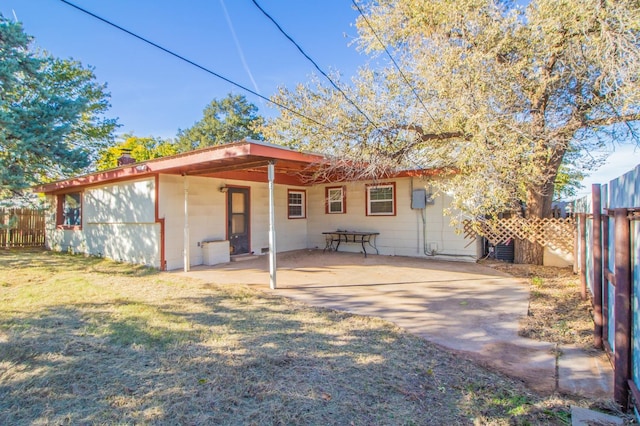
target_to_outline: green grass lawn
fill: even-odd
[[[381,320],[310,307],[256,291],[242,285],[218,286],[170,274],[99,259],[33,250],[0,250],[0,424],[151,424],[340,425],[569,424],[569,405],[581,402],[557,396],[541,397],[529,391],[519,382],[487,370]]]

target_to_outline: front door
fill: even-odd
[[[243,188],[229,187],[227,194],[227,213],[228,225],[227,232],[230,245],[230,255],[236,255],[250,252],[249,239],[249,188]]]

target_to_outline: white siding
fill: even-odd
[[[203,263],[202,249],[200,245],[202,241],[225,240],[225,212],[224,207],[225,195],[217,190],[221,185],[221,180],[199,177],[187,177],[188,183],[188,198],[190,254],[190,265],[199,265]],[[159,217],[165,219],[165,256],[167,270],[183,268],[184,221],[184,177],[171,175],[161,175],[159,190]]]
[[[347,214],[325,214],[325,187],[341,186],[334,184],[307,187],[275,185],[275,214],[278,252],[309,248],[324,248],[325,242],[322,232],[340,229],[379,232],[377,244],[380,254],[422,257],[435,256],[461,256],[468,260],[477,255],[477,246],[456,233],[443,211],[450,202],[447,196],[437,197],[434,203],[421,210],[411,209],[411,188],[428,188],[428,182],[419,179],[403,178],[387,180],[396,184],[396,216],[366,216],[366,182],[345,183]],[[88,188],[84,190],[83,205],[83,225],[81,230],[62,230],[55,227],[55,196],[48,196],[52,206],[47,219],[47,245],[52,249],[99,255],[118,260],[160,267],[160,224],[155,222],[155,179],[144,179]],[[268,184],[201,177],[186,177],[162,174],[159,178],[158,198],[158,217],[164,220],[166,269],[183,268],[184,218],[184,179],[188,182],[190,265],[203,264],[202,241],[226,240],[226,195],[218,190],[223,185],[248,187],[250,199],[250,250],[256,254],[264,254],[268,248]],[[306,218],[296,220],[287,218],[289,189],[306,191]],[[357,252],[362,249],[356,244],[341,244],[340,250]],[[426,218],[426,230],[423,224],[423,213]]]
[[[223,240],[227,238],[226,222],[226,195],[218,189],[224,185],[249,187],[250,209],[250,250],[256,254],[262,254],[268,247],[269,206],[268,199],[268,184],[260,183],[201,177],[186,177],[188,184],[188,198],[190,253],[190,266],[203,264],[203,254],[201,245],[202,241]],[[184,220],[184,176],[161,175],[159,195],[159,217],[165,219],[165,254],[167,270],[183,268]],[[276,218],[277,251],[284,251],[307,248],[307,219],[287,220],[287,189],[304,189],[304,188],[282,185],[276,185],[274,189]]]
[[[121,223],[155,223],[155,183],[153,179],[137,181],[125,182],[88,189],[84,194],[83,203],[83,215],[84,223],[98,224]]]
[[[310,188],[282,185],[276,185],[274,189],[275,197],[274,196],[276,219],[277,247],[279,252],[307,248],[307,238],[309,219],[309,206]],[[298,219],[288,219],[288,189],[306,191],[305,202],[306,217]],[[265,188],[265,199],[268,204],[268,192]],[[268,215],[265,219],[268,226]],[[268,232],[265,236],[268,243]]]
[[[160,226],[155,221],[155,183],[153,179],[146,179],[88,188],[83,191],[82,212],[82,229],[57,229],[55,225],[56,196],[49,196],[51,209],[47,222],[47,244],[50,249],[106,257],[114,260],[160,267]]]
[[[389,179],[383,182],[396,182],[396,216],[366,216],[366,185],[373,182],[353,182],[344,184],[346,191],[346,214],[325,214],[325,188],[337,186],[333,184],[316,186],[309,191],[309,220],[308,247],[322,249],[326,246],[322,231],[333,231],[339,229],[357,231],[373,231],[381,233],[375,241],[380,254],[420,257],[428,257],[434,251],[436,257],[440,256],[444,257],[459,256],[461,260],[473,260],[477,255],[477,246],[455,232],[454,228],[449,225],[449,218],[443,214],[450,201],[447,196],[436,197],[434,204],[427,205],[424,210],[411,209],[411,178]],[[340,244],[340,251],[360,252],[362,248],[356,244]],[[429,184],[422,180],[415,178],[413,182],[413,189],[424,188],[429,192]],[[426,215],[426,231],[423,223],[423,214]],[[427,254],[425,255],[425,235]]]

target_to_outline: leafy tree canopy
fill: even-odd
[[[103,170],[117,167],[118,159],[122,156],[123,152],[129,152],[132,158],[138,162],[171,155],[175,154],[178,152],[175,144],[171,141],[153,137],[140,137],[129,134],[125,134],[120,142],[113,146],[100,151],[96,166],[98,170]]]
[[[95,82],[93,71],[72,60],[61,60],[46,54],[30,50],[30,37],[25,34],[21,24],[12,22],[0,15],[0,198],[7,197],[32,185],[65,177],[89,167],[98,149],[108,143],[117,124],[115,120],[102,117],[109,105],[105,86]]]
[[[215,99],[203,110],[203,118],[188,129],[178,131],[177,140],[178,151],[183,152],[205,147],[218,145],[248,138],[261,140],[263,135],[257,130],[263,123],[263,118],[257,114],[258,108],[254,105],[248,102],[244,96],[229,94],[226,98],[219,100]]]
[[[346,157],[377,165],[373,168],[351,170],[352,177],[370,177],[401,168],[451,167],[459,171],[449,179],[440,181],[441,189],[454,194],[453,206],[470,217],[492,215],[525,203],[528,215],[541,218],[550,214],[554,183],[562,164],[568,162],[580,171],[594,164],[591,153],[605,145],[622,141],[638,141],[637,124],[640,119],[640,12],[637,0],[532,0],[524,8],[509,0],[439,0],[418,2],[411,0],[363,0],[357,3],[363,12],[357,23],[360,48],[384,61],[386,48],[397,62],[402,73],[392,64],[382,68],[363,67],[349,85],[343,84],[344,91],[367,115],[360,114],[337,90],[316,80],[291,90],[280,89],[274,100],[303,113],[314,121],[297,117],[285,110],[265,129],[265,136],[297,147],[321,150],[342,159]],[[527,246],[519,255],[516,245],[516,260],[525,263],[540,263],[543,251]]]

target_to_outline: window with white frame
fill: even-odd
[[[374,215],[395,215],[395,183],[387,183],[389,184],[367,185],[367,215],[373,216]]]
[[[326,214],[339,214],[346,213],[346,203],[344,187],[326,187]]]
[[[305,218],[306,216],[305,200],[306,196],[306,192],[299,190],[288,190],[288,218],[293,219]]]

